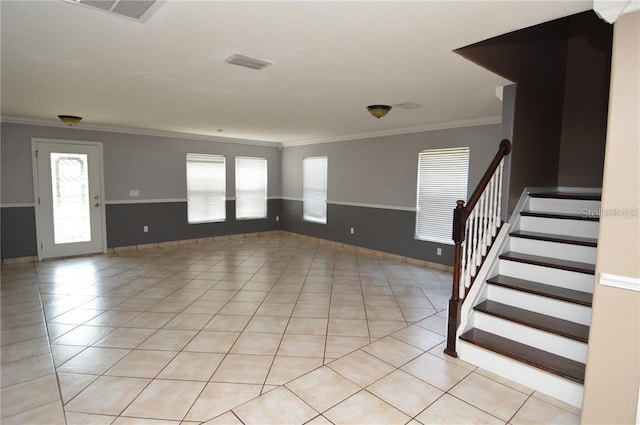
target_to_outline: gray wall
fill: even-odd
[[[229,199],[226,203],[226,213],[227,219],[223,222],[192,224],[187,224],[187,204],[183,202],[121,204],[111,204],[106,206],[107,239],[110,247],[126,246],[215,236],[260,232],[280,229],[280,222],[276,222],[276,216],[281,216],[279,199],[269,199],[267,207],[267,218],[262,219],[240,220],[235,220],[235,201]],[[148,226],[149,232],[143,232],[143,226]]]
[[[451,264],[453,251],[451,245],[414,240],[418,154],[420,150],[464,146],[470,147],[470,195],[496,151],[500,140],[500,124],[488,125],[312,145],[278,148],[84,130],[4,123],[1,127],[2,227],[2,258],[36,255],[34,207],[7,208],[7,204],[33,203],[33,188],[31,164],[31,137],[103,142],[105,175],[107,238],[108,247],[113,247],[202,237],[283,229],[299,233],[444,264]],[[233,200],[227,201],[227,222],[192,225],[186,224],[186,192],[185,157],[187,152],[222,154],[227,158],[227,196],[234,197],[234,156],[257,156],[267,158],[269,170],[268,205],[268,218],[261,220],[235,220],[235,204]],[[302,221],[302,157],[324,155],[329,156],[328,199],[328,223],[324,225]],[[129,198],[129,189],[139,189],[140,198]],[[144,225],[149,225],[149,233],[141,232]],[[435,255],[437,247],[442,248],[442,256]],[[349,232],[350,227],[355,227],[355,235]],[[145,204],[146,200],[161,201]]]
[[[279,215],[280,177],[280,149],[273,147],[149,136],[68,128],[1,123],[1,187],[2,221],[0,225],[2,248],[1,257],[6,258],[36,255],[34,207],[30,206],[16,208],[14,204],[30,204],[34,202],[31,151],[31,138],[41,138],[65,140],[96,141],[103,142],[107,233],[107,243],[110,247],[239,233],[247,233],[280,229],[280,223],[275,221],[275,216]],[[235,204],[232,199],[227,202],[227,221],[223,223],[190,225],[186,223],[186,156],[188,152],[217,154],[226,156],[227,168],[227,198],[235,197],[235,156],[253,156],[266,158],[268,162],[268,197],[277,199],[268,203],[268,219],[235,221]],[[129,198],[129,189],[139,189],[140,197]],[[149,233],[142,233],[142,225],[149,225]],[[150,200],[161,200],[156,203],[144,203]],[[132,203],[116,203],[125,200]]]
[[[272,147],[203,141],[86,130],[79,128],[64,128],[2,123],[1,128],[2,157],[1,161],[1,204],[34,202],[31,156],[31,138],[40,138],[103,142],[105,186],[105,197],[107,201],[125,200],[180,199],[186,198],[186,154],[190,152],[199,153],[225,155],[227,165],[227,197],[235,197],[235,156],[253,156],[266,158],[268,162],[268,197],[280,197],[280,152],[278,148]],[[129,189],[137,189],[141,192],[139,198],[129,198]]]
[[[282,150],[282,194],[285,199],[282,204],[283,229],[290,231],[440,263],[452,264],[452,245],[418,241],[414,240],[418,157],[420,150],[466,146],[470,147],[469,196],[478,183],[498,148],[500,140],[500,124],[442,130],[331,143],[286,147]],[[309,156],[328,156],[328,217],[326,226],[302,221],[302,159]],[[443,255],[438,257],[435,250],[442,247]],[[349,233],[350,227],[355,227],[355,235]],[[356,204],[367,204],[373,207],[366,207]]]

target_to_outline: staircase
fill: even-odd
[[[599,194],[549,191],[529,194],[521,203],[521,211],[512,218],[508,232],[500,246],[493,246],[500,253],[483,265],[484,271],[478,273],[478,277],[485,276],[484,282],[474,282],[474,292],[465,299],[474,307],[467,306],[468,316],[459,335],[457,352],[461,359],[578,407],[581,407],[591,311],[598,229]]]

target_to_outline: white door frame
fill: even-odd
[[[44,217],[40,217],[43,213],[39,202],[40,196],[39,187],[37,155],[37,143],[44,143],[67,144],[75,145],[94,146],[98,148],[99,175],[100,179],[101,203],[100,207],[101,211],[101,221],[100,226],[102,234],[102,253],[107,253],[106,219],[105,202],[104,175],[103,146],[102,142],[83,141],[62,139],[31,138],[32,165],[36,226],[37,248],[37,255],[38,261],[42,261],[42,254],[41,235],[44,234]]]

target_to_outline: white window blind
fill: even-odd
[[[187,178],[187,194],[188,224],[222,221],[226,220],[225,190],[226,186],[225,163],[225,156],[202,154],[188,153],[186,158]]]
[[[468,171],[469,167],[469,147],[459,148],[430,150],[422,151],[419,156],[417,199],[417,208],[416,239],[425,240],[449,244],[453,244],[452,235],[453,212],[457,200],[467,200]]]
[[[303,159],[303,220],[326,224],[327,220],[327,181],[328,157],[311,157]]]
[[[262,158],[236,157],[235,169],[236,183],[236,219],[242,219],[263,218],[267,217],[267,160]]]

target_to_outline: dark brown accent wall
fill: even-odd
[[[602,187],[602,181],[607,123],[609,87],[611,68],[612,34],[612,26],[600,21],[594,23],[589,14],[580,14],[569,22],[569,36],[567,48],[566,73],[559,166],[558,185],[566,187]]]
[[[611,27],[590,11],[510,33],[459,49],[456,52],[481,66],[517,83],[513,128],[513,146],[509,187],[509,213],[513,210],[523,189],[529,187],[561,186],[582,187],[601,187],[604,153],[612,32]]]

